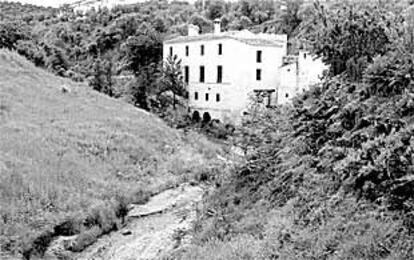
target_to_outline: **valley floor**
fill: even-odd
[[[196,218],[197,208],[203,196],[203,188],[196,186],[191,186],[187,184],[183,184],[176,188],[167,190],[153,197],[144,205],[133,205],[128,215],[128,224],[118,231],[109,234],[101,238],[94,244],[82,252],[77,254],[72,254],[71,258],[82,260],[116,260],[139,259],[155,259],[167,255],[173,250],[180,247],[184,244],[189,241],[189,232]],[[53,259],[64,254],[68,256],[71,255],[63,249],[65,243],[68,243],[76,237],[60,237],[54,242],[46,253],[45,257]]]

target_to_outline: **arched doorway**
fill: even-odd
[[[193,122],[200,122],[201,119],[200,114],[198,111],[194,111],[192,117]]]
[[[211,121],[211,117],[209,113],[208,112],[204,112],[203,117],[203,123],[207,124],[208,123]]]

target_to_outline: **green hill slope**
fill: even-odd
[[[24,249],[27,254],[38,250],[33,245],[46,243],[57,233],[72,234],[86,231],[93,226],[99,226],[100,230],[97,235],[110,231],[122,215],[122,210],[127,202],[143,200],[148,194],[204,173],[213,167],[222,167],[214,163],[218,148],[201,137],[191,134],[184,136],[175,130],[169,128],[159,119],[134,107],[95,92],[82,85],[78,85],[54,76],[33,66],[30,62],[12,52],[0,50],[0,243],[2,251],[14,251]],[[45,238],[45,243],[32,239],[40,235]],[[56,229],[56,225],[69,219],[65,226]]]

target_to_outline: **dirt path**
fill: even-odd
[[[196,213],[197,203],[201,201],[203,193],[203,189],[199,187],[186,184],[177,188],[165,191],[151,198],[147,204],[134,206],[128,215],[129,220],[127,226],[121,230],[112,233],[101,238],[93,245],[74,257],[75,259],[92,260],[117,260],[154,259],[166,254],[179,246],[184,242],[189,239],[188,231],[196,217]]]

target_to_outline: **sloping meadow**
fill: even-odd
[[[23,253],[27,258],[35,254],[42,254],[53,237],[59,235],[70,235],[89,232],[92,237],[87,243],[93,242],[93,238],[117,228],[126,212],[127,204],[144,202],[151,194],[186,181],[196,180],[224,168],[215,158],[222,149],[196,134],[183,134],[166,126],[160,119],[125,103],[107,97],[91,90],[86,86],[61,79],[35,67],[25,59],[12,52],[0,50],[0,237],[1,251],[17,253]],[[81,244],[77,250],[83,249]]]

